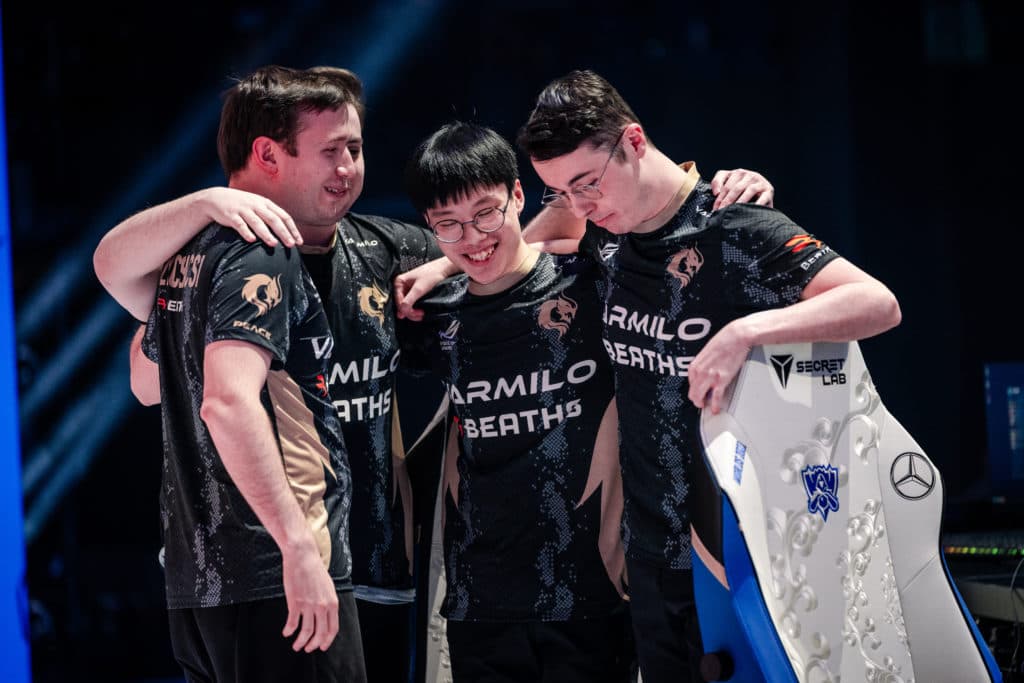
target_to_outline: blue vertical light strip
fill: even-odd
[[[0,31],[0,661],[3,667],[3,679],[12,683],[26,683],[30,680],[27,603],[23,531],[15,353],[7,169],[6,130],[2,60],[2,31]]]

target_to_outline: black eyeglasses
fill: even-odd
[[[580,185],[570,188],[568,192],[555,191],[547,186],[541,199],[541,205],[558,208],[570,208],[570,194],[586,199],[595,200],[604,197],[599,186],[607,169],[623,138],[624,129],[613,146],[599,177],[593,183]]]
[[[464,225],[473,224],[478,231],[485,233],[491,233],[500,229],[504,225],[506,211],[511,200],[511,193],[503,208],[494,207],[486,208],[476,213],[472,219],[464,222],[452,219],[441,220],[430,226],[438,241],[444,243],[457,243],[464,237]]]

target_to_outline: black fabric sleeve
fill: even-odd
[[[271,248],[259,243],[240,243],[232,247],[219,261],[214,272],[208,306],[209,316],[207,339],[211,341],[234,339],[248,342],[269,350],[279,363],[283,363],[289,351],[289,314],[301,320],[310,304],[303,282],[304,273],[297,250],[280,247]]]

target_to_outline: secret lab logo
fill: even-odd
[[[836,358],[794,361],[794,357],[790,354],[770,355],[771,365],[783,389],[787,387],[791,372],[810,375],[814,377],[820,377],[823,385],[828,386],[846,384],[847,379],[843,369],[846,358]]]
[[[793,355],[785,354],[787,355],[771,355],[770,360],[773,368],[778,378],[783,389],[787,387],[788,381],[792,367]]]

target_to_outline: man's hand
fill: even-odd
[[[239,340],[218,340],[207,345],[204,360],[203,401],[200,412],[227,473],[281,551],[283,582],[289,614],[282,634],[288,638],[299,629],[292,649],[309,651],[328,648],[338,631],[338,600],[333,583],[324,565],[314,533],[286,477],[276,436],[260,397],[272,360],[270,350]]]
[[[225,187],[212,187],[197,192],[195,196],[196,204],[210,220],[236,230],[240,236],[248,242],[253,242],[258,239],[270,246],[276,246],[279,241],[289,248],[304,242],[291,216],[275,203],[261,195],[237,189]]]
[[[735,203],[753,203],[769,207],[773,207],[774,188],[766,178],[757,172],[742,169],[720,170],[716,173],[711,182],[712,191],[716,198],[712,209],[717,210]]]
[[[394,289],[397,317],[419,322],[423,317],[423,311],[414,308],[415,303],[445,279],[459,272],[445,256],[405,272],[397,276],[394,281]]]
[[[711,338],[690,364],[688,370],[689,389],[688,398],[699,408],[709,407],[713,415],[720,412],[726,391],[739,372],[749,353],[751,348],[742,332],[742,318],[727,325]]]
[[[336,590],[315,546],[311,545],[297,550],[283,553],[283,574],[288,616],[282,635],[287,638],[298,632],[292,647],[294,651],[312,652],[317,649],[327,651],[339,631],[338,602]]]

